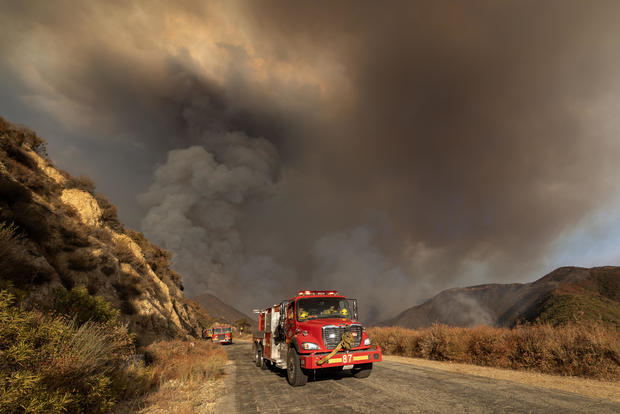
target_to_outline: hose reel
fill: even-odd
[[[342,334],[341,340],[338,344],[330,353],[322,358],[318,362],[317,360],[317,365],[321,365],[328,361],[332,357],[343,348],[348,351],[353,347],[354,342],[354,338],[349,329]]]

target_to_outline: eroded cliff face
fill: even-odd
[[[34,133],[11,124],[0,118],[0,225],[12,228],[19,240],[0,253],[0,281],[11,284],[25,293],[26,302],[35,305],[49,305],[53,300],[56,291],[82,285],[87,287],[89,292],[103,297],[121,310],[121,317],[136,335],[138,344],[145,345],[157,339],[200,335],[201,329],[210,323],[211,319],[200,306],[183,296],[181,277],[168,267],[169,253],[150,243],[142,234],[127,229],[117,220],[115,208],[101,194],[97,194],[91,181],[85,178],[75,178],[63,171],[56,169],[45,155],[42,141]]]

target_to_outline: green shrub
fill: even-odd
[[[109,309],[98,300],[89,302],[96,308],[105,310],[99,313],[108,315],[100,318],[109,320],[106,324],[87,320],[81,326],[65,317],[54,317],[35,311],[25,311],[14,305],[14,296],[5,291],[0,291],[0,370],[0,411],[10,413],[55,413],[59,412],[78,413],[96,413],[108,411],[117,401],[147,392],[154,387],[153,372],[141,364],[131,363],[135,357],[133,341],[125,326],[112,323]],[[82,301],[87,300],[82,290],[72,295]]]
[[[75,287],[68,291],[67,290],[59,289],[56,294],[55,309],[57,313],[73,318],[79,327],[89,321],[102,323],[115,322],[119,315],[119,311],[111,306],[109,302],[105,301],[102,297],[90,295],[86,287],[85,286]]]

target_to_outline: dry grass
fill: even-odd
[[[435,325],[429,328],[414,330],[397,327],[375,328],[369,329],[369,334],[374,342],[382,347],[386,354],[414,357],[440,361],[450,361],[502,368],[534,371],[543,373],[611,380],[620,380],[620,338],[617,331],[595,323],[575,323],[557,327],[545,324],[519,326],[513,329],[499,328],[484,326],[469,328],[450,327],[443,325]]]
[[[175,380],[192,383],[196,383],[213,378],[218,378],[222,374],[223,366],[227,359],[225,351],[220,346],[202,341],[189,342],[177,340],[155,342],[146,348],[146,359],[150,362],[156,376],[162,382],[170,380]]]
[[[226,354],[221,346],[201,341],[192,342],[177,340],[155,342],[145,349],[145,355],[153,380],[159,386],[156,390],[140,398],[119,406],[115,412],[134,412],[138,411],[147,413],[168,412],[180,413],[185,412],[210,412],[214,404],[219,386],[217,380],[223,375],[223,367],[227,360]]]

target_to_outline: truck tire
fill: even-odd
[[[353,368],[352,373],[355,378],[360,378],[360,379],[369,377],[371,373],[373,364],[371,363],[367,363],[369,364],[361,364]]]
[[[268,360],[264,358],[264,349],[261,347],[260,349],[259,362],[258,366],[263,370],[267,370],[268,368],[269,361]]]
[[[261,358],[262,360],[261,354],[261,350],[260,346],[256,343],[254,343],[254,361],[256,366],[259,367],[261,366]]]
[[[290,348],[288,353],[287,360],[287,380],[291,386],[302,386],[306,384],[308,377],[302,369],[300,365],[300,362],[298,354],[294,348]]]

